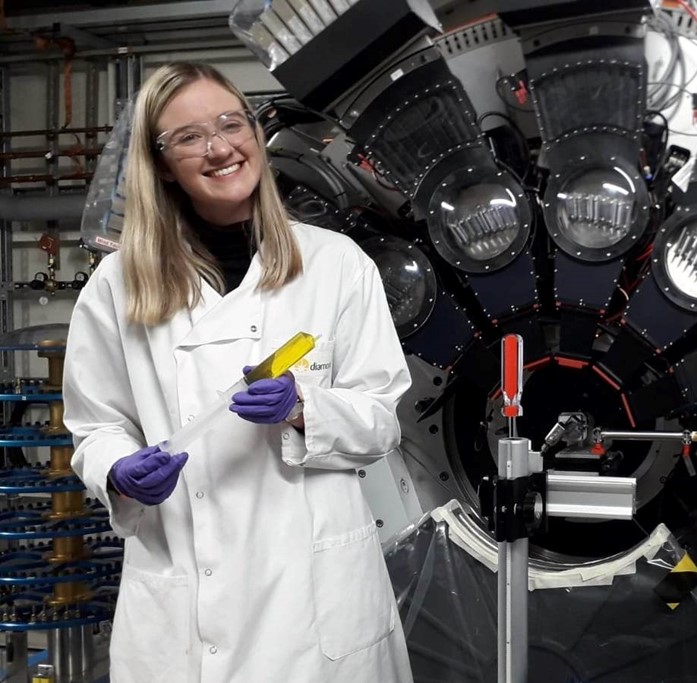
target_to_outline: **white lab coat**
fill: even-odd
[[[64,381],[65,421],[76,442],[72,466],[90,491],[109,508],[113,529],[127,540],[111,646],[111,682],[121,683],[408,683],[412,681],[401,625],[374,524],[353,469],[375,461],[397,445],[400,434],[394,408],[410,381],[376,266],[349,238],[326,230],[296,223],[293,228],[303,256],[304,274],[275,293],[262,293],[255,289],[261,270],[257,254],[239,288],[223,297],[203,282],[203,301],[193,310],[179,312],[170,322],[149,328],[125,322],[125,293],[118,252],[105,258],[80,295],[70,326]],[[257,425],[225,413],[214,430],[187,449],[190,455],[172,497],[152,508],[106,492],[106,475],[116,460],[148,444],[161,442],[241,376],[242,366],[257,363],[299,330],[322,336],[317,348],[293,370],[305,396],[305,435],[287,424]]]

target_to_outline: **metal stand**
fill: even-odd
[[[528,654],[527,650],[528,636],[528,538],[524,537],[511,541],[500,541],[498,545],[498,683],[525,683],[528,669]],[[498,464],[498,479],[512,481],[523,477],[527,478],[530,474],[528,461],[529,443],[527,439],[515,438],[507,438],[499,441]]]
[[[92,627],[90,625],[72,627],[65,629],[55,629],[48,632],[48,645],[49,659],[53,664],[55,672],[55,681],[60,682],[65,681],[71,683],[83,682],[87,683],[92,680],[93,662],[93,642]]]
[[[517,335],[506,335],[502,341],[502,376],[503,414],[509,419],[509,436],[499,440],[497,476],[483,479],[480,489],[481,510],[498,542],[498,683],[526,683],[528,675],[528,538],[542,527],[550,516],[605,519],[631,519],[634,513],[636,480],[631,478],[607,477],[581,473],[545,473],[541,454],[530,450],[530,441],[517,436],[516,418],[522,414],[522,339]]]
[[[4,633],[5,660],[4,665],[5,672],[4,683],[26,683],[29,677],[28,658],[28,635],[26,631],[24,632]]]
[[[498,544],[498,683],[526,683],[528,668],[528,537],[541,528],[548,517],[559,516],[568,518],[631,519],[634,513],[636,480],[632,478],[605,477],[583,474],[544,473],[541,454],[530,450],[528,439],[510,437],[499,440],[498,459],[498,475],[491,485],[493,496],[482,501],[482,509],[490,508],[490,525]]]

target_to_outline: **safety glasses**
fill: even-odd
[[[171,130],[165,131],[157,137],[155,143],[158,150],[164,153],[168,152],[180,159],[200,157],[204,157],[210,154],[213,136],[223,140],[233,147],[238,147],[254,136],[255,117],[251,112],[244,110],[225,112],[212,121],[199,123],[193,123]]]

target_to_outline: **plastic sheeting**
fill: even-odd
[[[661,526],[639,547],[605,562],[579,563],[577,572],[571,564],[532,560],[531,574],[538,574],[536,585],[566,586],[533,590],[529,594],[529,683],[697,683],[697,604],[691,582],[671,571],[686,554],[668,530]],[[497,576],[489,561],[496,554],[496,544],[490,540],[486,549],[486,534],[474,515],[464,513],[455,502],[438,509],[386,545],[386,559],[397,597],[411,658],[415,683],[495,683],[497,679]],[[559,572],[568,572],[566,583]]]
[[[88,191],[81,223],[81,237],[86,246],[91,249],[108,253],[118,250],[125,212],[125,175],[134,106],[134,102],[129,101],[124,106],[104,146]]]
[[[29,350],[39,349],[47,347],[58,347],[65,346],[69,327],[68,323],[49,323],[10,331],[0,336],[0,350],[18,349]]]

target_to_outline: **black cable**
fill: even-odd
[[[660,149],[655,155],[655,161],[654,166],[651,170],[651,180],[655,179],[665,162],[669,136],[669,125],[668,120],[662,112],[655,110],[647,110],[644,115],[644,121],[656,117],[661,119],[663,123],[663,128],[660,139]],[[648,149],[647,154],[646,163],[650,165],[651,160],[648,155]],[[649,135],[645,130],[644,133],[648,139],[656,136]]]
[[[483,121],[487,118],[491,116],[496,116],[501,118],[505,120],[509,123],[512,128],[514,128],[527,145],[527,139],[518,125],[513,118],[508,115],[498,111],[490,110],[478,116],[477,123],[480,127]]]
[[[497,158],[496,161],[497,164],[502,167],[514,177],[519,183],[524,190],[526,189],[523,180],[519,175],[512,167],[501,160],[501,159]]]
[[[668,120],[664,114],[657,110],[653,110],[647,109],[645,113],[645,117],[657,117],[661,118],[664,124],[666,130],[668,130],[669,126]]]
[[[498,117],[506,121],[517,136],[525,155],[529,165],[530,161],[530,148],[527,138],[520,127],[513,118],[501,112],[492,110],[481,114],[477,119],[477,125],[481,127],[482,122],[487,118],[493,116]]]

